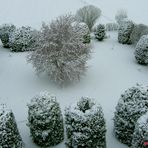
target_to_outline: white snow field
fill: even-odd
[[[132,46],[119,44],[117,40],[117,32],[107,32],[109,37],[102,42],[92,40],[93,51],[91,60],[88,63],[89,68],[85,75],[80,82],[61,88],[49,81],[47,77],[43,76],[38,77],[35,72],[31,64],[26,63],[26,57],[29,52],[17,53],[13,53],[8,49],[4,49],[1,44],[0,49],[0,103],[6,103],[13,111],[15,115],[22,138],[26,145],[26,148],[37,148],[36,144],[33,144],[30,136],[29,129],[26,125],[27,121],[27,104],[33,96],[42,91],[46,90],[57,96],[57,99],[60,103],[63,112],[64,114],[64,107],[76,101],[82,96],[88,96],[93,98],[102,105],[107,125],[107,148],[127,148],[127,146],[120,143],[113,135],[113,117],[116,105],[121,94],[128,88],[138,83],[146,85],[148,84],[148,67],[137,64],[134,57],[134,47]],[[18,26],[25,25],[29,25],[36,28],[40,28],[42,21],[48,22],[55,17],[59,15],[64,14],[67,12],[74,12],[79,8],[85,5],[87,1],[91,4],[97,5],[102,10],[104,15],[101,19],[101,21],[113,21],[115,13],[118,8],[126,8],[131,19],[138,23],[148,24],[148,18],[147,20],[148,13],[147,9],[148,1],[146,0],[86,0],[43,0],[0,0],[1,3],[0,8],[0,23],[13,23]],[[65,148],[64,142],[53,148]]]

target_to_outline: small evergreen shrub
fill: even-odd
[[[124,21],[119,25],[118,36],[118,42],[122,44],[131,44],[130,36],[134,27],[134,26],[133,22],[129,21]]]
[[[82,34],[83,40],[82,42],[85,44],[90,43],[91,42],[91,38],[89,29],[87,25],[87,24],[80,22],[82,23],[76,22],[72,23],[72,24],[78,34],[79,33],[81,36]]]
[[[132,147],[130,148],[145,148],[148,146],[144,144],[148,142],[148,111],[147,113],[140,117],[137,122],[135,128],[132,141]]]
[[[66,128],[67,140],[66,144],[68,148],[98,148],[106,148],[106,128],[104,116],[102,109],[100,105],[94,103],[90,98],[82,97],[77,103],[65,109],[65,120]]]
[[[56,98],[55,96],[51,96],[48,92],[43,92],[36,96],[31,100],[31,102],[32,103],[28,104],[28,121],[29,121],[28,125],[30,128],[31,135],[34,142],[38,145],[43,147],[52,146],[57,144],[61,142],[64,138],[64,134],[63,119],[61,111],[59,104],[56,100]]]
[[[2,105],[0,107],[0,148],[24,148],[24,144],[18,130],[15,118],[13,112]]]
[[[136,46],[135,55],[135,57],[138,63],[141,64],[147,65],[148,63],[148,35],[143,35],[139,41]]]
[[[95,36],[96,39],[100,41],[102,41],[105,37],[106,33],[105,32],[105,26],[101,24],[99,24],[96,29]]]
[[[10,24],[4,24],[0,26],[0,38],[4,47],[6,48],[10,48],[9,39],[9,38],[12,33],[16,28],[14,25]]]
[[[35,37],[36,31],[34,30],[30,27],[23,27],[25,26],[22,27],[17,29],[11,34],[9,39],[10,41],[11,51],[19,52],[21,51],[25,51],[29,50],[29,46],[30,48],[31,46],[35,41]]]
[[[124,94],[122,94],[120,99],[116,107],[116,110],[114,116],[114,129],[115,135],[118,139],[120,141],[123,143],[129,145],[127,146],[131,146],[133,133],[134,133],[135,125],[140,116],[141,116],[147,112],[148,110],[148,89],[147,91],[144,87],[137,85],[136,87],[128,88],[130,89],[126,90]]]

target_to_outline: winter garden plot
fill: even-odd
[[[147,57],[145,56],[147,53],[147,35],[142,39],[140,34],[136,35],[141,38],[136,47],[135,55],[136,59],[134,57],[134,51],[129,51],[129,49],[134,49],[130,46],[122,45],[117,44],[117,36],[111,33],[110,38],[106,38],[109,36],[105,36],[104,29],[105,28],[103,25],[103,29],[97,29],[96,35],[96,39],[101,40],[105,39],[102,43],[97,41],[92,41],[94,56],[89,62],[89,66],[91,65],[88,70],[85,77],[84,76],[78,84],[74,84],[68,87],[64,88],[58,88],[46,78],[44,82],[42,77],[38,78],[33,74],[33,71],[31,66],[26,65],[25,59],[26,53],[16,54],[1,50],[5,58],[2,57],[0,60],[5,63],[6,66],[12,66],[13,68],[6,69],[3,66],[4,72],[0,74],[2,77],[0,79],[3,83],[3,77],[6,82],[3,87],[0,87],[2,91],[7,89],[9,92],[9,94],[2,93],[2,96],[7,96],[9,100],[4,100],[12,109],[13,107],[18,123],[23,139],[27,145],[27,147],[37,147],[29,140],[29,133],[27,133],[26,126],[21,123],[26,123],[26,104],[34,94],[35,92],[39,92],[43,89],[48,89],[48,91],[55,93],[62,107],[62,111],[68,104],[73,102],[82,96],[89,96],[93,97],[103,106],[103,110],[105,114],[105,118],[107,121],[107,143],[108,147],[125,147],[120,143],[118,143],[112,135],[112,119],[114,110],[118,100],[115,96],[120,96],[120,92],[124,89],[133,85],[137,82],[145,84],[147,83],[147,68],[140,65],[136,62],[138,54],[138,60],[142,60],[146,58],[144,64],[147,64]],[[121,31],[118,37],[120,43],[127,44],[131,44],[133,40],[130,37],[133,32],[133,24],[129,26],[127,22],[127,27],[120,28]],[[137,122],[135,131],[131,130],[133,135],[133,132],[136,140],[136,135],[140,136],[144,134],[139,132],[141,129],[140,124],[147,124],[146,118],[141,123],[142,116]],[[135,143],[133,138],[132,144],[134,148],[142,144],[143,140],[138,138],[140,142]],[[79,134],[74,134],[77,140],[72,142],[78,143],[82,140]],[[22,116],[18,111],[18,108],[16,108],[16,102],[19,102],[20,107],[23,114]],[[147,103],[143,102],[137,102],[141,104],[146,105],[147,110]],[[147,92],[145,92],[144,99],[148,100],[147,99]],[[122,80],[123,75],[126,76],[126,81]],[[64,147],[64,144],[62,144],[56,147]],[[15,75],[10,75],[12,71],[15,72]],[[144,127],[143,131],[145,132],[148,129]],[[105,147],[104,138],[103,140],[103,148]],[[22,80],[22,75],[27,79]],[[112,104],[106,103],[110,101],[111,98]],[[85,36],[89,43],[89,36],[87,37]],[[23,45],[26,49],[26,45],[24,41]],[[20,73],[16,73],[16,69],[20,71]],[[136,104],[134,104],[132,108],[136,108]],[[7,74],[8,78],[6,81],[6,76],[5,71]],[[18,50],[19,45],[15,46]],[[107,61],[106,59],[104,63],[104,54]],[[11,100],[12,96],[16,98]],[[34,124],[32,130],[34,133]],[[35,139],[36,133],[33,134]],[[42,145],[39,141],[41,140],[40,137],[38,142]],[[144,42],[144,46],[140,45]],[[16,87],[18,92],[16,95]],[[98,74],[103,74],[99,77]],[[17,86],[13,87],[14,83]],[[18,68],[25,68],[22,70]],[[128,67],[130,70],[126,71]],[[13,85],[7,86],[12,83]],[[119,73],[119,67],[121,70]],[[46,132],[44,136],[46,138]],[[116,143],[112,143],[113,140]],[[81,146],[84,146],[83,142]],[[85,39],[84,38],[80,37],[81,39]],[[89,141],[87,144],[90,145]],[[22,99],[20,103],[20,98]],[[38,114],[36,116],[38,119]],[[63,136],[60,137],[63,139]],[[118,119],[116,122],[118,123]],[[24,128],[20,128],[22,126]],[[6,62],[4,61],[9,60]],[[47,28],[47,26],[44,27]],[[30,84],[30,86],[27,85]],[[63,129],[60,130],[63,131]],[[62,133],[59,134],[62,135]]]
[[[5,100],[2,100],[11,106],[15,114],[22,137],[27,147],[37,148],[32,143],[30,139],[28,129],[26,126],[26,122],[19,122],[27,119],[26,111],[27,113],[26,103],[30,102],[30,98],[36,93],[44,89],[56,94],[62,108],[62,110],[71,103],[75,102],[76,98],[83,96],[91,96],[97,100],[103,107],[103,108],[107,122],[107,145],[114,147],[126,147],[117,141],[112,134],[112,128],[113,130],[112,122],[113,114],[115,106],[117,103],[120,96],[121,92],[129,87],[133,86],[137,82],[145,84],[147,83],[147,68],[143,66],[137,65],[133,56],[134,49],[125,45],[121,45],[117,43],[117,37],[116,33],[110,33],[110,37],[99,44],[97,40],[93,42],[93,48],[94,52],[93,55],[93,59],[89,61],[90,68],[87,75],[81,80],[79,84],[71,86],[68,88],[60,89],[49,83],[49,82],[46,78],[45,82],[42,78],[38,78],[34,75],[34,71],[31,65],[27,65],[25,57],[27,53],[10,53],[1,48],[1,55],[3,55],[0,61],[6,62],[5,67],[10,66],[13,68],[7,69],[3,67],[5,73],[1,74],[1,82],[5,80],[3,87],[1,87],[2,94],[2,98],[9,98]],[[110,62],[104,64],[104,56],[102,55],[106,55]],[[128,78],[128,82],[123,79],[123,74]],[[98,77],[98,73],[102,76],[102,80]],[[64,147],[64,142],[63,144],[56,147]],[[9,93],[3,93],[6,92],[6,87],[7,85],[7,90]],[[19,91],[16,95],[16,88]],[[16,74],[16,69],[20,71]],[[11,75],[12,71],[15,75]],[[106,103],[111,101],[112,99],[112,103]],[[15,89],[14,87],[12,84],[15,84]],[[19,106],[15,103],[18,102]],[[8,87],[7,84],[11,84]],[[99,91],[93,91],[97,89]],[[7,80],[6,77],[6,72],[7,74]],[[110,140],[113,141],[115,142],[110,142]],[[111,93],[109,90],[112,90]],[[21,111],[21,116],[20,113],[20,109]],[[108,92],[107,94],[106,89]],[[114,65],[114,67],[111,66]]]

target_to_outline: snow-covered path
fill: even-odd
[[[0,103],[7,103],[10,108],[14,111],[18,124],[20,131],[27,148],[36,148],[36,145],[32,144],[31,139],[29,136],[29,130],[26,125],[27,117],[27,109],[26,105],[34,95],[42,90],[46,90],[56,95],[59,102],[63,110],[68,105],[74,102],[82,96],[88,96],[93,98],[102,105],[107,123],[107,143],[109,148],[127,148],[127,146],[123,145],[116,140],[113,135],[113,123],[112,119],[114,110],[119,98],[121,93],[127,88],[139,83],[147,85],[148,83],[148,67],[139,65],[136,62],[133,54],[135,49],[131,46],[119,44],[117,41],[117,33],[109,33],[110,37],[101,42],[93,40],[92,44],[93,48],[92,59],[88,62],[89,67],[85,77],[82,78],[80,82],[69,86],[64,88],[61,88],[52,83],[45,77],[37,77],[31,65],[26,63],[26,57],[28,53],[11,53],[8,49],[0,48]],[[65,148],[63,143],[56,147],[61,148]]]

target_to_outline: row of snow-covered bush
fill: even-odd
[[[114,117],[114,131],[115,135],[121,142],[130,146],[133,148],[145,148],[144,143],[147,142],[148,142],[148,109],[148,89],[139,85],[138,84],[137,86],[130,88],[123,93],[116,107],[116,109]]]
[[[136,48],[134,55],[135,53],[135,57],[138,63],[141,64],[147,65],[148,63],[148,26],[141,24],[136,24],[131,21],[123,21],[120,25],[118,33],[118,39],[119,43],[126,44],[131,44],[136,45],[135,50]]]
[[[28,125],[30,129],[31,136],[34,142],[38,145],[42,147],[46,147],[56,145],[64,140],[64,125],[66,130],[66,143],[65,143],[68,148],[106,148],[106,125],[103,112],[102,107],[90,98],[86,97],[83,97],[78,101],[65,109],[64,118],[59,104],[57,101],[55,96],[51,95],[47,92],[43,92],[33,98],[28,105]],[[121,96],[115,110],[114,117],[114,131],[116,138],[123,143],[134,148],[145,148],[144,144],[148,141],[148,92],[147,88],[137,85],[137,86],[127,89]],[[15,119],[13,114],[11,110],[6,109],[4,105],[2,105],[0,111],[0,147],[4,148],[13,147],[22,148],[25,146],[18,131]]]
[[[17,29],[14,25],[10,24],[5,24],[0,26],[0,38],[2,42],[4,47],[7,48],[11,48],[11,51],[17,51],[15,52],[22,51],[26,51],[35,41],[35,37],[36,39],[37,32],[36,30],[31,28],[32,27],[23,27],[25,26],[18,28]]]
[[[92,99],[86,97],[82,97],[79,101],[65,109],[65,118],[66,140],[66,147],[71,148],[79,147],[84,148],[88,147],[89,148],[95,148],[97,147],[102,148],[106,148],[106,126],[104,116],[101,105],[95,103]],[[38,95],[34,97],[28,105],[28,124],[33,141],[38,145],[42,147],[46,147],[53,146],[63,141],[64,137],[64,128],[63,117],[59,103],[57,101],[55,96],[51,95],[47,92],[43,92]],[[6,109],[6,108],[2,107],[0,114],[0,137],[1,135],[0,142],[0,147],[5,148],[11,147],[20,148],[26,147],[25,146],[19,134],[15,119],[12,111]]]
[[[118,33],[118,39],[119,43],[126,44],[132,44],[136,45],[137,43],[143,35],[147,35],[148,33],[148,26],[147,26],[143,24],[136,24],[132,21],[128,20],[124,20],[124,22],[123,20],[121,24],[120,22]]]

